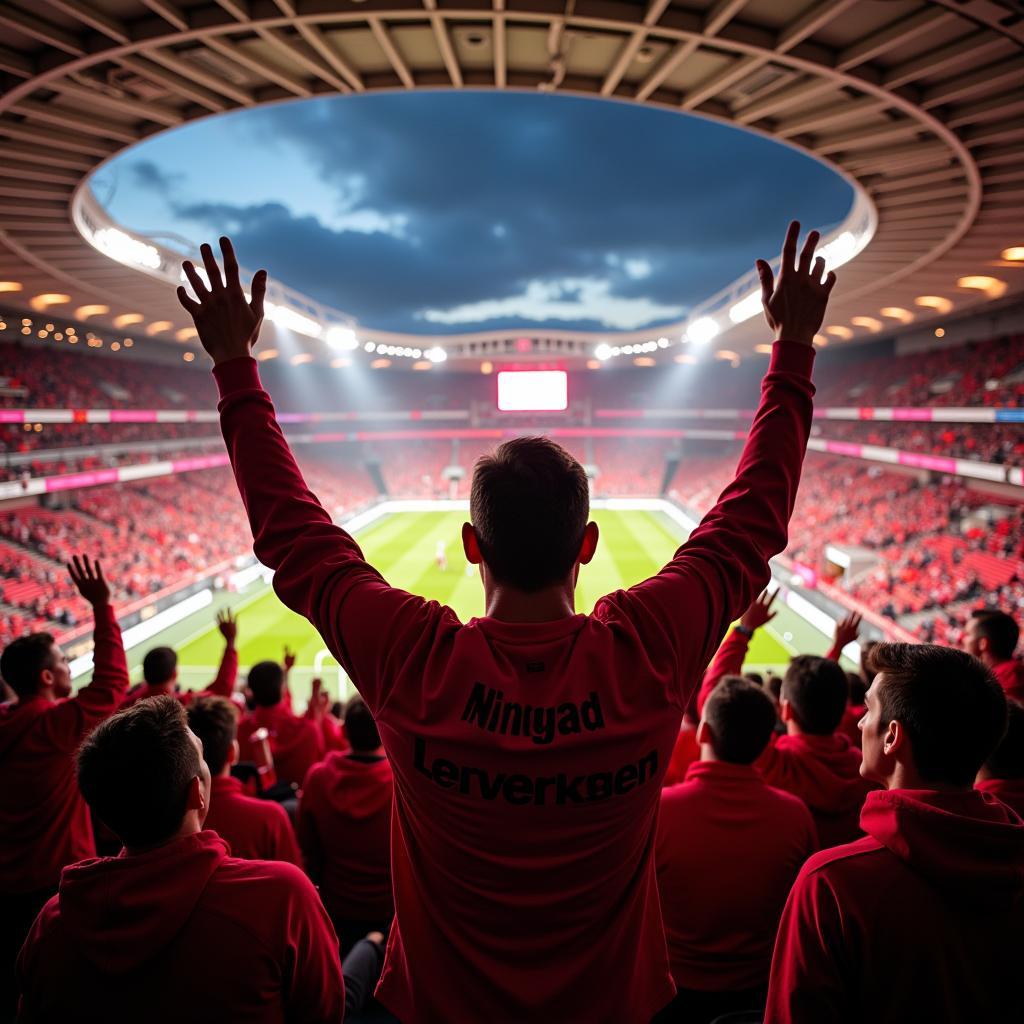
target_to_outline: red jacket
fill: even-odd
[[[389,586],[308,490],[280,431],[253,358],[236,359],[216,366],[223,434],[254,535],[256,556],[275,571],[274,588],[285,605],[310,619],[374,713],[395,778],[391,863],[396,914],[377,998],[406,1024],[462,1020],[644,1023],[673,996],[654,874],[653,850],[661,781],[678,734],[681,715],[728,626],[769,581],[768,559],[784,547],[811,420],[811,347],[780,341],[775,349],[736,479],[667,566],[651,579],[601,599],[593,612],[542,623],[514,623],[481,617],[463,624],[451,609]]]
[[[231,854],[238,858],[265,860],[279,860],[302,866],[302,860],[292,825],[287,812],[281,805],[273,801],[257,799],[244,794],[242,782],[229,776],[213,777],[211,787],[211,801],[204,827],[217,833],[229,844]]]
[[[74,755],[81,741],[97,724],[117,710],[130,682],[119,628],[111,605],[95,608],[93,679],[74,698],[53,702],[37,698],[0,706],[0,893],[26,893],[56,888],[62,868],[83,858],[95,856],[96,850],[89,810],[78,789],[75,776]]]
[[[85,861],[63,871],[59,894],[48,902],[34,924],[17,964],[23,1018],[35,1022],[126,1022],[238,1024],[326,1024],[342,1020],[344,993],[336,935],[311,883],[299,869],[288,863],[232,859],[224,841],[207,830],[143,853]]]
[[[1016,659],[1011,659],[993,666],[992,670],[997,680],[1003,688],[1007,697],[1024,702],[1024,662]]]
[[[1020,956],[1024,943],[1024,822],[995,798],[972,790],[952,794],[929,791],[893,790],[869,794],[862,816],[865,839],[816,854],[804,866],[791,892],[782,919],[773,959],[765,1024],[906,1024],[911,1021],[957,1024],[976,1021],[1024,1021],[1024,990],[1019,981]]]
[[[846,736],[838,733],[827,736],[800,734],[779,736],[755,764],[769,784],[796,795],[806,803],[814,818],[820,845],[824,848],[851,841],[862,834],[859,821],[861,808],[867,793],[877,787],[860,777],[861,752],[850,744]]]
[[[274,762],[274,771],[278,781],[301,785],[311,766],[321,760],[324,754],[324,741],[320,726],[312,720],[298,717],[282,703],[272,707],[258,707],[243,716],[238,727],[241,761],[253,760],[255,755],[250,736],[259,728],[267,728],[269,735],[269,742]]]
[[[657,841],[657,879],[673,977],[679,988],[720,992],[766,986],[776,930],[787,894],[804,861],[818,847],[811,815],[800,799],[766,785],[754,767],[701,760],[690,766],[684,782],[662,792]]]
[[[317,882],[326,908],[334,921],[384,922],[393,912],[390,869],[390,839],[393,780],[391,767],[385,756],[373,761],[361,760],[359,756],[335,752],[312,768],[306,778],[299,807],[298,832],[310,876]]]
[[[1024,818],[1024,779],[988,779],[976,782],[974,789],[993,795]]]
[[[239,661],[237,651],[234,645],[226,645],[217,674],[212,683],[202,691],[188,690],[173,690],[169,693],[187,706],[195,697],[215,695],[231,699],[233,695],[238,672]],[[162,686],[152,686],[146,683],[141,683],[131,689],[124,699],[122,707],[128,707],[140,700],[162,695],[167,695],[168,691]]]

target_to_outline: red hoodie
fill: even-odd
[[[311,883],[299,869],[286,863],[232,859],[224,840],[207,830],[140,854],[89,860],[65,869],[57,896],[50,900],[35,922],[17,964],[23,1019],[41,1024],[73,1021],[238,1024],[326,1024],[342,1020],[344,995],[336,935]]]
[[[96,851],[89,810],[77,787],[73,757],[84,736],[103,720],[117,710],[130,682],[119,628],[111,605],[95,607],[93,679],[74,698],[52,702],[37,697],[0,707],[0,893],[18,894],[56,888],[62,868],[76,861],[95,855]]]
[[[814,819],[821,849],[852,841],[862,834],[859,819],[865,797],[875,787],[860,776],[861,752],[850,744],[846,736],[838,733],[826,736],[803,734],[779,736],[755,764],[767,783],[797,796],[806,803]]]
[[[962,1024],[977,1021],[1007,1022],[1024,1020],[1024,990],[1019,979],[1021,950],[1024,946],[1024,821],[991,796],[971,790],[955,793],[893,789],[869,794],[861,817],[865,839],[814,855],[804,866],[791,892],[783,915],[773,959],[765,1024],[848,1024],[906,1024],[911,1021]]]
[[[210,804],[205,827],[219,834],[229,845],[232,856],[246,859],[279,860],[302,866],[302,860],[292,825],[287,812],[281,805],[273,801],[257,799],[244,794],[242,781],[229,776],[220,776],[212,779]]]
[[[768,786],[752,766],[702,760],[690,766],[684,782],[662,792],[657,841],[657,876],[673,978],[680,988],[719,992],[752,989],[766,985],[776,931],[787,893],[805,859],[818,848],[812,817],[800,799]]]
[[[242,717],[238,729],[241,761],[253,760],[256,755],[250,738],[258,728],[267,728],[269,735],[269,743],[273,758],[275,775],[279,782],[301,784],[312,765],[321,760],[324,754],[324,739],[319,725],[312,720],[298,717],[282,703],[271,707],[257,707]]]
[[[993,795],[1024,818],[1024,779],[988,779],[976,782],[974,788],[981,792]]]
[[[369,762],[356,755],[334,752],[312,768],[306,778],[299,807],[298,832],[310,875],[319,885],[321,898],[334,921],[386,921],[393,912],[390,869],[390,836],[393,781],[391,766],[385,756]]]
[[[768,559],[784,547],[811,420],[811,347],[778,341],[735,480],[660,574],[599,601],[593,613],[539,623],[514,623],[481,617],[463,624],[451,609],[389,586],[308,490],[277,424],[254,359],[240,358],[217,365],[222,431],[252,528],[256,556],[275,571],[274,587],[284,604],[312,621],[373,712],[395,777],[391,864],[396,914],[377,998],[406,1024],[485,1020],[493,1024],[530,1019],[625,1024],[647,1020],[673,996],[654,871],[653,852],[661,781],[679,731],[680,718],[725,630],[769,581]]]
[[[1016,659],[1010,659],[994,666],[992,670],[997,680],[1003,688],[1007,697],[1024,703],[1024,662]]]
[[[186,690],[172,690],[169,695],[174,696],[182,703],[187,706],[195,697],[215,695],[231,699],[233,695],[238,672],[239,659],[237,651],[233,644],[225,647],[217,675],[211,684],[202,691]],[[128,692],[121,707],[126,708],[140,700],[169,694],[164,686],[152,686],[146,683],[141,683]]]

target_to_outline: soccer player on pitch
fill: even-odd
[[[177,292],[215,365],[222,429],[261,561],[275,570],[274,587],[283,602],[313,622],[371,709],[393,769],[392,870],[396,914],[377,997],[406,1024],[439,1021],[646,1022],[673,997],[652,856],[661,783],[688,702],[726,629],[769,581],[768,559],[784,549],[811,421],[813,345],[835,278],[813,254],[819,234],[811,232],[798,256],[799,223],[787,231],[777,280],[766,262],[758,261],[766,318],[776,337],[758,408],[734,481],[671,561],[653,578],[599,600],[591,616],[575,613],[574,590],[580,567],[593,559],[599,530],[589,519],[588,481],[579,462],[546,438],[516,438],[477,462],[463,541],[468,561],[480,565],[487,615],[462,623],[451,609],[389,586],[308,489],[282,434],[251,354],[262,322],[267,275],[256,273],[247,302],[231,243],[222,238],[223,276],[209,244],[201,249],[209,287],[189,261],[183,267],[197,298]]]

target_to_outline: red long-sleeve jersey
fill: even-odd
[[[72,698],[55,702],[40,698],[25,700],[0,708],[0,846],[0,893],[26,893],[57,887],[63,867],[96,854],[94,836],[88,808],[77,787],[73,756],[85,735],[118,708],[130,682],[120,631],[113,609],[108,603],[95,607],[93,680]]]
[[[274,588],[286,605],[309,618],[362,694],[376,719],[393,770],[392,871],[396,913],[378,998],[406,1024],[433,1021],[553,1019],[596,1023],[646,1021],[672,996],[652,855],[661,783],[685,708],[729,624],[769,582],[768,559],[784,548],[811,421],[813,348],[795,343],[777,342],[736,478],[672,560],[654,577],[601,599],[592,613],[541,623],[514,623],[484,617],[462,623],[451,609],[389,586],[307,488],[276,422],[254,360],[245,357],[216,366],[223,434],[262,562],[275,570]]]

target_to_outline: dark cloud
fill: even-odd
[[[184,181],[184,176],[180,174],[170,174],[164,171],[159,165],[149,160],[136,160],[127,166],[131,174],[133,183],[138,187],[166,196],[173,194]]]
[[[506,319],[446,326],[424,322],[416,312],[520,295],[528,282],[592,276],[608,279],[613,296],[686,306],[699,302],[750,268],[755,257],[774,254],[790,217],[823,226],[843,219],[850,205],[852,191],[837,175],[807,157],[770,141],[704,120],[624,104],[537,95],[464,93],[418,93],[320,100],[260,109],[243,114],[264,174],[290,149],[311,163],[347,212],[402,221],[404,235],[331,229],[315,217],[293,215],[283,202],[244,206],[188,200],[174,187],[176,214],[213,232],[231,230],[246,264],[264,266],[284,281],[379,328],[426,331],[474,330],[519,325]],[[134,166],[138,184],[167,193],[176,185],[142,161]],[[646,276],[630,276],[625,260],[649,264]],[[563,326],[602,329],[590,317]]]

